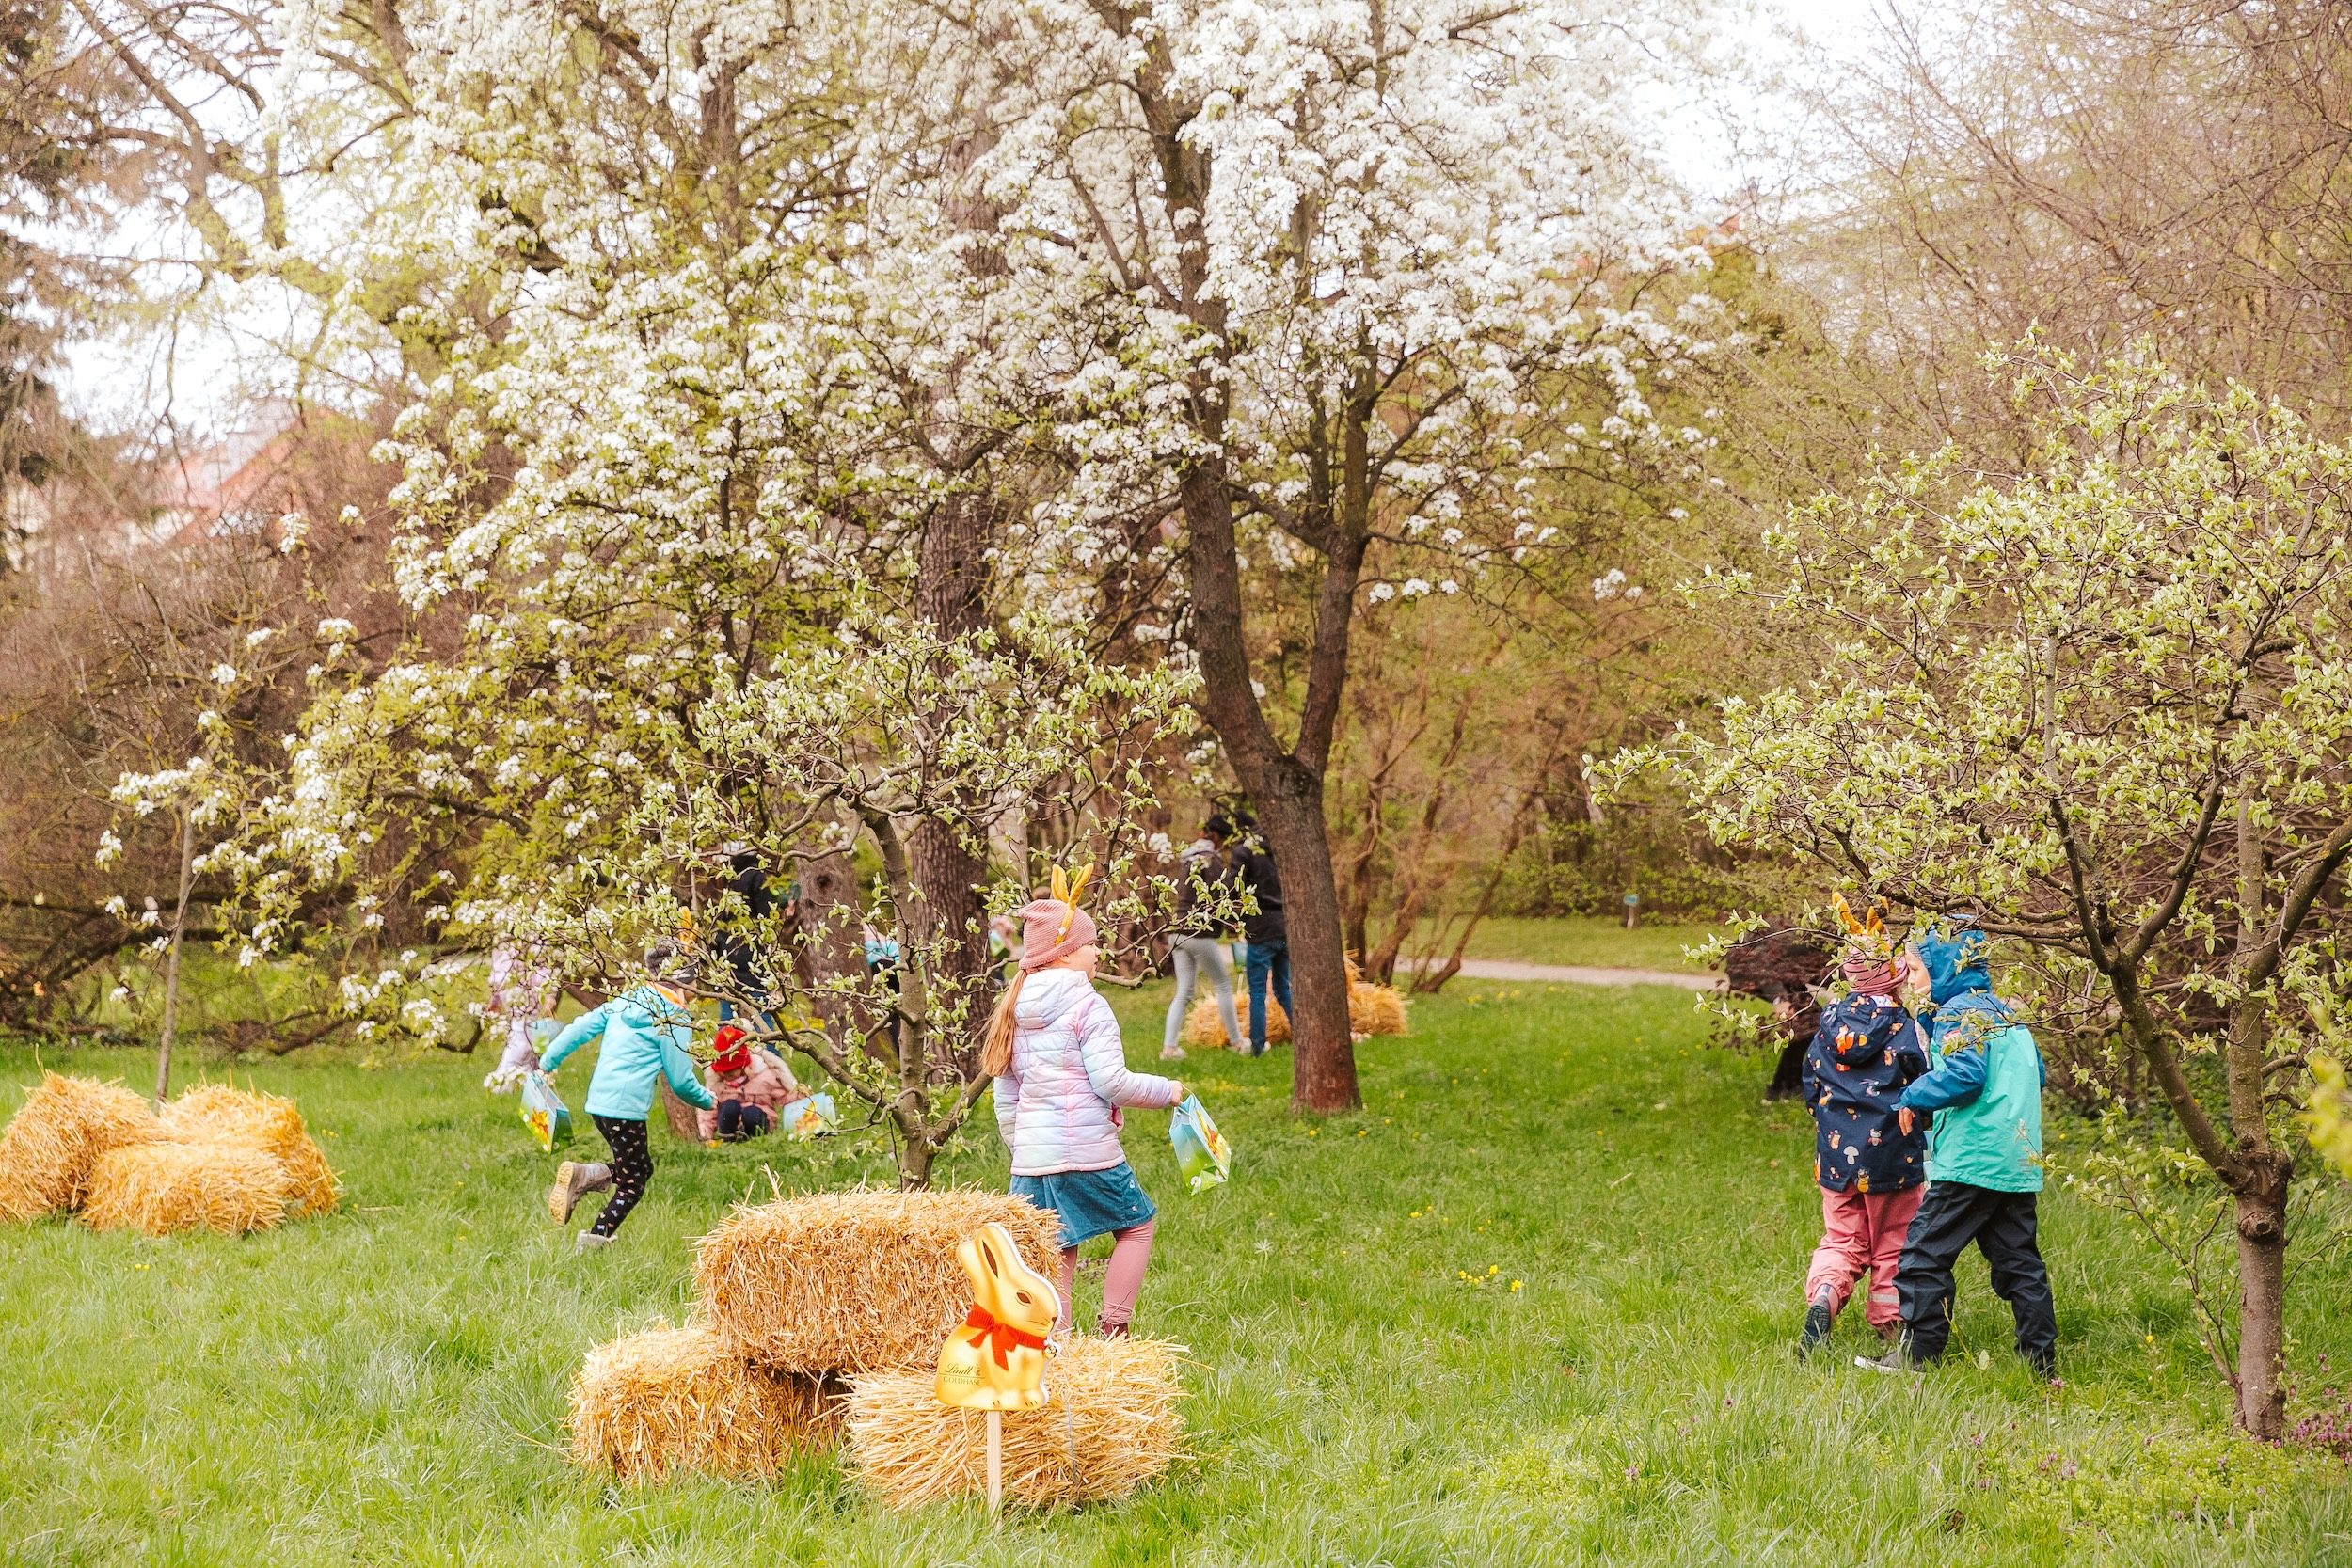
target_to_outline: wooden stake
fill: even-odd
[[[158,1053],[155,1101],[159,1111],[167,1101],[179,996],[181,958],[185,920],[192,891],[193,844],[192,808],[183,806],[181,812],[181,850],[178,887],[167,959],[165,996]]]
[[[995,1409],[986,1411],[988,1506],[993,1514],[1000,1509],[1002,1491],[1002,1412]]]

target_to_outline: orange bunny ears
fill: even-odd
[[[1876,899],[1871,900],[1865,918],[1857,919],[1841,893],[1833,893],[1833,908],[1845,930],[1848,945],[1858,954],[1873,958],[1883,959],[1892,957],[1895,948],[1884,928],[1883,903]]]

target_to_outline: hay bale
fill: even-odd
[[[1393,988],[1351,978],[1348,994],[1351,1032],[1357,1035],[1402,1035],[1407,1033],[1406,1000]],[[1213,995],[1195,1003],[1186,1013],[1179,1039],[1189,1049],[1223,1050],[1225,1042],[1220,1011]],[[1268,1042],[1287,1041],[1292,1037],[1290,1022],[1279,1002],[1268,996]],[[1246,994],[1236,994],[1236,1014],[1246,1040],[1248,1033],[1249,1006]]]
[[[269,1153],[283,1164],[293,1184],[294,1213],[314,1215],[335,1211],[342,1187],[318,1146],[308,1133],[299,1109],[290,1099],[263,1092],[240,1090],[230,1085],[206,1083],[193,1085],[167,1106],[160,1120],[165,1138],[201,1144],[230,1144]]]
[[[96,1161],[80,1216],[93,1229],[135,1229],[155,1237],[200,1228],[231,1235],[274,1227],[286,1216],[294,1190],[285,1164],[266,1151],[238,1145],[166,1141],[117,1148]]]
[[[80,1206],[97,1159],[112,1149],[155,1138],[157,1119],[148,1101],[119,1085],[46,1072],[0,1136],[0,1222],[16,1223]]]
[[[1180,1042],[1190,1049],[1224,1050],[1226,1044],[1220,1009],[1213,993],[1195,1003],[1187,1012],[1180,1036]],[[1289,1020],[1279,1002],[1268,996],[1268,1042],[1286,1042],[1292,1037]],[[1246,991],[1237,986],[1235,998],[1236,1017],[1245,1043],[1249,1037],[1250,1006]]]
[[[971,1307],[970,1285],[956,1257],[957,1243],[990,1221],[1005,1224],[1031,1265],[1052,1276],[1058,1265],[1058,1217],[1008,1194],[962,1190],[922,1192],[864,1190],[803,1196],[739,1209],[696,1244],[695,1285],[713,1326],[748,1358],[772,1370],[811,1373],[933,1366],[942,1341]]]
[[[657,1481],[675,1471],[728,1477],[771,1475],[799,1449],[830,1444],[838,1422],[838,1388],[819,1377],[765,1371],[744,1361],[727,1341],[702,1324],[674,1328],[663,1323],[592,1349],[571,1389],[572,1457],[580,1464],[627,1481]]]
[[[1180,1455],[1184,1423],[1175,1403],[1184,1394],[1175,1371],[1183,1348],[1164,1341],[1073,1339],[1049,1363],[1045,1380],[1050,1402],[1041,1410],[1008,1412],[1003,1416],[1003,1482],[1008,1497],[1042,1508],[1125,1497],[1166,1473]],[[851,1472],[886,1502],[898,1509],[986,1493],[985,1413],[945,1407],[936,1399],[930,1371],[867,1374],[852,1379],[844,1422]]]
[[[1406,1000],[1394,988],[1351,977],[1348,993],[1351,1031],[1358,1036],[1404,1035],[1407,1033]]]

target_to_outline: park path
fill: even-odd
[[[1602,986],[1663,986],[1693,990],[1709,990],[1717,984],[1717,975],[1632,968],[1555,965],[1465,958],[1457,974],[1464,978],[1512,981],[1565,983]]]

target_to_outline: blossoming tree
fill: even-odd
[[[2243,388],[2185,386],[2142,354],[2082,372],[2064,356],[2031,348],[1995,357],[2042,432],[2032,461],[2016,472],[1970,471],[1950,451],[1884,468],[1849,494],[1822,496],[1767,534],[1772,569],[1717,578],[1712,589],[1759,607],[1796,675],[1754,700],[1723,703],[1718,734],[1685,733],[1626,764],[1667,768],[1722,842],[1797,853],[1916,911],[1961,915],[2073,968],[2095,989],[2090,1026],[2141,1064],[2196,1157],[2234,1204],[2240,1308],[2233,1376],[2240,1422],[2259,1436],[2280,1434],[2289,1185],[2296,1167],[2289,1114],[2308,1098],[2313,1047],[2341,1044],[2340,872],[2352,847],[2352,451]],[[2067,1005],[2057,987],[2037,1000],[2047,1022]]]
[[[1705,345],[1715,318],[1699,296],[1661,320],[1645,293],[1662,275],[1700,263],[1678,202],[1644,155],[1636,94],[1699,33],[1700,7],[1649,8],[1637,18],[1581,0],[1488,6],[1463,0],[1335,0],[1275,7],[1212,0],[1144,5],[1110,0],[986,0],[950,12],[906,7],[899,31],[932,45],[890,57],[891,100],[935,125],[969,125],[966,158],[937,164],[916,210],[988,202],[1000,265],[977,277],[966,304],[1031,322],[1037,356],[1058,368],[1041,415],[1065,474],[1029,525],[1169,555],[1182,575],[1181,635],[1201,675],[1200,706],[1250,800],[1280,869],[1295,980],[1295,1105],[1324,1111],[1358,1102],[1324,793],[1357,611],[1400,585],[1364,579],[1368,554],[1385,545],[1427,560],[1402,593],[1454,592],[1470,573],[1546,542],[1541,499],[1549,481],[1696,446],[1698,432],[1661,428],[1646,391]],[[1245,613],[1254,579],[1295,580],[1312,607],[1303,646],[1271,645]],[[1120,529],[1136,516],[1164,524],[1166,544]]]
[[[647,940],[686,933],[704,953],[699,986],[758,1007],[874,1109],[898,1146],[901,1180],[920,1183],[979,1090],[971,1046],[977,1000],[994,983],[983,932],[991,836],[1049,807],[1072,825],[1067,851],[1104,862],[1112,896],[1140,897],[1131,872],[1152,755],[1191,683],[1184,671],[1104,653],[1083,562],[993,542],[989,524],[1034,465],[993,460],[1021,431],[1028,368],[936,304],[986,260],[958,260],[952,222],[878,249],[866,193],[878,156],[851,125],[859,87],[843,67],[874,43],[855,13],[719,7],[688,20],[655,7],[452,4],[403,8],[406,33],[434,40],[405,59],[421,133],[404,143],[405,184],[431,197],[380,215],[383,246],[411,225],[437,273],[408,314],[442,356],[385,452],[405,466],[397,584],[418,629],[401,654],[367,670],[326,661],[318,702],[291,743],[289,776],[242,846],[256,951],[286,940],[299,886],[358,878],[378,900],[413,899],[450,940],[527,939],[580,984],[617,984]],[[900,944],[898,962],[869,973],[853,934],[868,911],[839,898],[790,928],[721,890],[720,847],[739,840],[777,877],[803,861],[834,865],[853,837],[873,844],[884,866],[875,918]],[[416,986],[423,954],[348,982],[352,1006],[429,1032],[437,1011]],[[948,264],[913,295],[917,243]],[[432,870],[425,845],[462,847],[462,871]],[[319,28],[368,27],[367,18],[335,12]],[[1019,900],[1016,864],[998,902]]]

